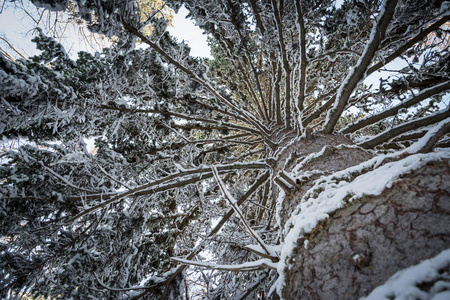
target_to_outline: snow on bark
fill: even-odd
[[[450,249],[443,251],[435,257],[425,260],[414,266],[407,268],[396,273],[392,276],[382,285],[376,288],[366,297],[363,297],[359,300],[377,300],[400,299],[449,299],[450,295],[449,286],[450,288],[450,278],[448,272],[450,268]],[[426,289],[419,287],[425,285],[429,287]]]
[[[395,158],[398,153],[382,156],[378,156],[368,161],[326,177],[318,179],[315,184],[305,195],[299,205],[285,225],[283,230],[285,237],[284,244],[281,253],[278,268],[279,278],[277,281],[277,290],[280,295],[284,284],[284,275],[289,266],[289,260],[294,248],[297,247],[297,240],[310,231],[322,220],[328,218],[330,213],[342,207],[347,203],[364,196],[374,195],[378,195],[385,189],[390,187],[400,176],[420,167],[426,164],[427,162],[450,158],[450,150],[440,151],[440,152],[425,154],[415,154],[399,160],[379,166],[386,158]],[[360,175],[362,171],[367,169],[372,170],[364,174]],[[352,178],[356,173],[356,178]]]
[[[356,299],[368,295],[373,289],[387,281],[389,277],[401,270],[434,256],[447,249],[450,242],[450,221],[448,217],[450,206],[448,190],[450,186],[449,158],[431,162],[400,177],[392,185],[377,196],[365,196],[344,206],[330,214],[329,218],[322,220],[313,230],[297,240],[297,244],[289,261],[290,267],[286,272],[283,293],[284,299],[322,299],[347,298]],[[431,286],[427,283],[418,286],[426,292]]]

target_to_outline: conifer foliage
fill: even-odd
[[[80,53],[76,61],[69,58],[62,46],[42,32],[34,40],[41,54],[25,60],[11,61],[0,55],[0,133],[5,143],[16,145],[1,152],[0,211],[0,298],[22,295],[68,299],[185,299],[204,297],[208,299],[253,298],[276,294],[275,283],[287,265],[285,244],[293,223],[287,219],[299,211],[289,207],[296,194],[304,195],[302,203],[321,196],[306,189],[338,169],[313,170],[306,168],[308,161],[344,146],[364,154],[365,159],[399,150],[404,152],[400,156],[391,155],[389,161],[419,152],[425,153],[448,147],[450,73],[449,42],[450,3],[446,1],[396,0],[383,1],[369,0],[344,1],[341,6],[330,0],[169,0],[165,4],[176,11],[184,4],[190,16],[209,38],[214,59],[192,58],[188,46],[166,33],[167,22],[154,11],[143,16],[140,10],[141,1],[119,0],[114,1],[88,0],[75,2],[78,16],[87,22],[90,30],[115,39],[112,46],[98,54]],[[68,8],[68,0],[39,0],[32,3],[53,10]],[[150,37],[141,32],[150,23],[153,29]],[[345,161],[340,169],[347,168],[359,162]],[[380,74],[375,81],[363,80],[373,74]],[[87,143],[94,140],[95,150],[88,150]]]

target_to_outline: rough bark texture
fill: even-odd
[[[382,284],[396,272],[433,256],[450,247],[450,161],[429,164],[405,176],[377,197],[368,197],[352,203],[334,213],[316,227],[314,231],[298,241],[298,246],[291,260],[291,266],[286,275],[286,285],[283,291],[284,299],[357,299],[366,295],[376,287]],[[305,248],[304,240],[309,240]]]
[[[343,135],[330,135],[315,133],[306,139],[302,139],[301,142],[295,143],[285,147],[277,156],[277,160],[275,169],[276,173],[282,169],[290,170],[300,159],[307,155],[311,153],[319,152],[323,147],[328,146],[336,146],[344,144],[347,145],[354,145],[350,138]],[[295,161],[294,158],[298,158]]]
[[[322,155],[308,162],[301,168],[302,172],[313,171],[319,171],[323,174],[331,174],[366,161],[374,156],[373,154],[361,148],[350,148],[354,144],[349,138],[342,135],[319,135],[317,134],[308,139],[296,144],[292,145],[282,152],[277,162],[276,171],[283,169],[290,172],[298,164],[304,162],[305,157],[310,154],[319,152],[325,147]],[[310,176],[300,179],[296,182],[300,188],[292,190],[290,194],[285,197],[280,213],[280,220],[282,228],[290,215],[300,202],[305,193],[313,186],[314,182],[320,175],[315,176]]]

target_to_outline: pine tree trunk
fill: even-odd
[[[450,161],[431,163],[398,180],[391,188],[387,189],[379,196],[360,199],[335,212],[327,219],[322,222],[310,233],[298,241],[298,246],[290,262],[290,267],[286,275],[286,284],[283,291],[283,299],[358,299],[369,294],[374,288],[382,284],[396,272],[433,256],[450,247]]]

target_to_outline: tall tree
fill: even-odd
[[[87,1],[73,1],[77,15],[88,23],[91,31],[115,38],[116,44],[95,55],[83,53],[73,62],[59,43],[41,33],[35,40],[41,55],[14,62],[0,56],[0,133],[6,142],[16,144],[1,153],[1,193],[0,295],[5,298],[23,295],[81,299],[185,299],[204,297],[214,299],[272,297],[282,292],[284,279],[302,237],[333,212],[368,195],[378,195],[398,177],[431,161],[448,159],[450,117],[448,94],[450,83],[448,23],[450,19],[449,2],[416,0],[346,1],[339,7],[334,1],[216,0],[167,1],[166,5],[176,10],[184,4],[199,27],[209,35],[214,60],[191,57],[188,46],[175,40],[165,31],[167,24],[156,12],[140,11],[143,1]],[[68,8],[68,0],[40,0],[33,3],[56,11]],[[95,151],[88,151],[87,141],[95,140]],[[148,47],[135,48],[138,39]],[[145,33],[150,23],[153,29],[150,36]],[[367,80],[379,74],[376,84]]]

